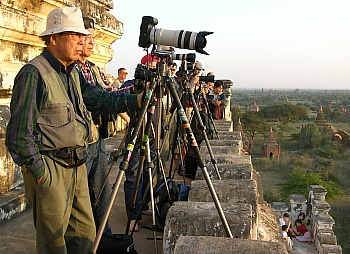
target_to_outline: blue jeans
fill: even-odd
[[[125,173],[126,179],[124,183],[125,202],[126,212],[129,217],[130,214],[134,189],[134,185],[136,180],[137,171],[139,166],[140,152],[140,142],[137,138],[131,158],[129,162],[128,168]],[[140,203],[142,199],[144,194],[146,191],[149,180],[146,158],[143,167],[143,169],[138,187],[138,190],[136,198],[135,207],[131,214],[131,220],[136,220],[138,212],[140,208]],[[150,199],[149,196],[149,190],[147,193],[145,204],[140,210],[148,210],[148,203]],[[154,142],[149,141],[152,143]]]
[[[88,176],[88,181],[90,198],[94,217],[96,228],[98,230],[102,220],[105,209],[108,203],[109,198],[111,194],[111,188],[108,180],[104,188],[95,208],[93,205],[97,199],[107,175],[108,171],[108,161],[105,148],[105,143],[103,139],[98,139],[98,141],[92,144],[88,144],[88,155],[86,165]],[[112,234],[111,229],[107,221],[106,225],[103,233]]]

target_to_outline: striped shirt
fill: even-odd
[[[95,75],[93,72],[92,67],[96,65],[95,64],[87,60],[84,63],[79,60],[78,59],[77,64],[85,79],[90,83],[94,85],[96,85],[96,78],[93,76]],[[100,76],[104,84],[108,89],[109,91],[116,90],[116,89],[108,80],[106,76],[101,70],[98,66],[96,66],[99,71]]]

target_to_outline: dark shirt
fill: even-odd
[[[33,131],[37,123],[38,118],[46,100],[46,88],[43,80],[37,68],[32,65],[25,65],[19,72],[16,77],[14,82],[12,98],[10,107],[11,111],[11,118],[7,128],[6,144],[15,162],[19,165],[24,165],[37,179],[44,174],[44,166],[38,146],[36,143]],[[115,92],[106,92],[87,82],[80,72],[81,90],[83,100],[88,110],[97,114],[108,114],[125,112],[128,108],[137,108],[137,95],[126,96]],[[74,63],[66,67],[48,51],[44,49],[42,54],[57,73],[65,85],[67,90],[72,83],[70,74],[76,64]],[[78,98],[76,88],[74,85],[75,98]]]
[[[209,105],[212,104],[212,100],[216,100],[221,101],[221,106],[225,108],[227,105],[228,104],[225,93],[221,93],[220,95],[216,94],[214,94],[213,90],[209,92],[206,96],[207,100]]]

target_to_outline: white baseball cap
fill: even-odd
[[[201,62],[197,61],[195,63],[195,67],[200,70],[204,70],[204,69]]]
[[[88,35],[90,32],[85,29],[81,10],[77,7],[63,7],[61,8],[56,8],[51,11],[48,15],[46,23],[46,30],[39,35],[40,37],[48,35],[61,33],[64,32],[74,32]]]

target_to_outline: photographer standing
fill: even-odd
[[[219,80],[216,80],[214,84],[214,89],[208,93],[207,97],[208,105],[209,105],[209,109],[212,115],[213,119],[214,119],[218,120],[223,118],[223,114],[224,110],[228,103],[226,97],[225,93],[223,93],[223,82]]]
[[[121,88],[121,87],[124,83],[126,80],[126,76],[127,78],[128,73],[125,68],[124,69],[123,67],[118,69],[118,76],[113,83],[113,86],[117,89]]]
[[[94,123],[93,128],[96,128],[96,139],[89,143],[86,164],[88,178],[89,192],[96,228],[98,229],[103,217],[104,212],[109,198],[111,194],[111,188],[108,180],[103,188],[104,182],[108,175],[108,160],[105,148],[105,143],[104,139],[109,137],[109,117],[112,121],[114,117],[113,115],[108,116],[92,114],[92,118]],[[92,55],[95,43],[95,29],[94,20],[87,17],[83,17],[84,24],[85,28],[90,32],[90,34],[85,41],[82,52],[77,63],[78,68],[82,73],[85,79],[90,83],[98,87],[99,89],[108,91],[115,90],[114,86],[109,83],[106,77],[100,69],[100,68],[86,59]],[[113,234],[107,221],[104,233]],[[101,190],[103,190],[97,204],[96,201],[97,199]]]
[[[138,108],[141,102],[142,95],[126,95],[103,91],[86,81],[76,68],[75,61],[79,59],[85,41],[90,33],[84,27],[81,10],[76,7],[54,8],[48,15],[46,23],[46,30],[40,35],[46,46],[41,54],[24,65],[18,73],[14,81],[10,110],[12,115],[7,128],[6,139],[6,145],[13,159],[21,168],[25,187],[26,197],[33,211],[33,219],[36,232],[36,253],[51,253],[60,254],[73,253],[86,254],[90,251],[96,236],[96,230],[93,217],[88,190],[87,175],[85,164],[86,158],[86,144],[92,140],[91,121],[89,110],[97,115],[102,113],[111,114],[123,112],[130,108]]]
[[[200,82],[199,80],[200,72],[204,70],[204,69],[201,62],[197,61],[196,61],[194,65],[194,67],[192,73],[190,73],[190,77],[189,86],[190,90],[193,94],[196,100],[197,98],[198,100],[198,94],[200,91]],[[194,106],[198,106],[196,105],[192,105],[192,104],[189,100],[188,96],[186,94],[185,98],[186,102],[186,115],[189,120],[190,120],[191,114]]]

